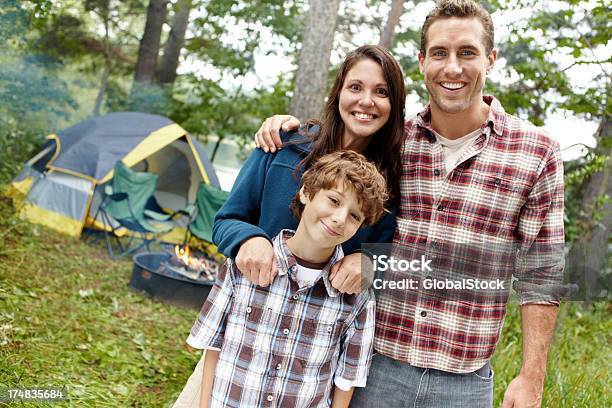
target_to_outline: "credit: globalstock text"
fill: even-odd
[[[373,289],[410,290],[424,289],[429,290],[435,289],[440,290],[505,290],[505,281],[499,279],[487,280],[483,280],[476,278],[466,278],[454,280],[448,279],[444,279],[426,278],[422,280],[409,278],[398,280],[388,280],[377,278],[373,281]]]
[[[500,279],[484,280],[476,278],[448,279],[438,279],[427,277],[422,280],[409,278],[398,280],[387,280],[380,278],[374,279],[373,284],[374,289],[409,290],[425,289],[429,290],[433,289],[444,290],[454,289],[459,290],[505,290],[505,281]],[[407,260],[385,255],[373,256],[373,270],[379,272],[391,271],[398,272],[433,272],[430,266],[432,260],[427,258],[423,255],[418,259]]]

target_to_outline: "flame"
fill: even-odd
[[[187,268],[198,273],[203,273],[208,280],[213,280],[218,270],[218,266],[216,262],[207,260],[206,258],[201,258],[191,255],[191,251],[188,245],[180,246],[182,245],[175,245],[174,250],[177,259]]]
[[[206,267],[206,263],[199,259],[191,255],[191,251],[188,245],[183,246],[176,245],[174,249],[177,259],[187,267],[198,272],[202,271]]]

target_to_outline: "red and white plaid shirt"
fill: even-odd
[[[303,282],[301,288],[296,279],[297,261],[284,243],[294,232],[284,229],[273,241],[278,274],[270,286],[264,288],[253,284],[235,269],[233,262],[228,258],[203,306],[187,341],[192,347],[220,349],[210,407],[330,407],[334,384],[345,390],[355,386],[365,386],[371,359],[374,331],[375,300],[371,289],[354,296],[342,294],[332,287],[328,277],[329,269],[344,256],[339,245],[319,278],[313,283]]]
[[[446,270],[446,275],[436,276],[448,278],[460,267],[464,270],[454,277],[498,278],[507,283],[514,277],[514,286],[521,304],[559,304],[555,291],[562,280],[564,235],[563,226],[563,166],[558,144],[541,130],[506,113],[495,98],[488,96],[483,99],[491,108],[487,121],[481,126],[482,132],[447,175],[441,146],[432,133],[429,107],[405,124],[405,141],[402,154],[401,199],[394,242],[394,253],[416,257],[421,254],[432,260],[433,269]],[[379,291],[377,298],[375,349],[386,356],[418,366],[459,373],[474,371],[484,365],[494,352],[504,319],[508,291],[498,293],[420,290],[386,290]],[[417,278],[427,278],[424,273]]]

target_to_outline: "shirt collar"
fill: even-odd
[[[482,100],[490,106],[488,117],[482,127],[487,137],[490,135],[486,128],[493,130],[498,135],[502,135],[506,119],[506,114],[500,102],[493,95],[484,95]],[[421,127],[429,131],[425,133],[427,134],[431,141],[435,141],[435,137],[432,132],[433,132],[431,125],[431,109],[428,103],[423,110],[417,114],[416,121],[417,126]]]
[[[287,229],[283,229],[273,240],[273,246],[275,253],[275,257],[278,274],[280,276],[288,275],[293,282],[297,282],[296,276],[297,274],[297,263],[295,257],[291,252],[285,241],[294,235],[295,231]],[[324,268],[320,278],[323,282],[326,289],[330,297],[335,297],[341,293],[332,286],[329,280],[329,274],[332,266],[344,257],[343,251],[341,246],[337,245],[330,259]],[[318,282],[318,278],[312,285],[313,286]],[[300,290],[305,288],[299,288]]]

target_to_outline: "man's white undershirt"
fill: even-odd
[[[469,147],[471,146],[473,142],[482,132],[480,128],[464,136],[457,139],[448,139],[433,131],[433,133],[442,146],[442,150],[445,162],[446,174],[447,174],[454,168],[458,161]]]

